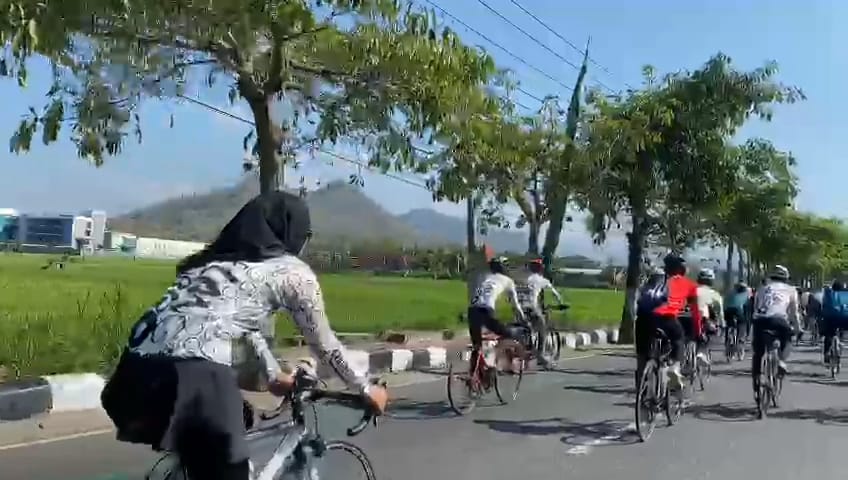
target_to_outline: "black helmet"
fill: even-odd
[[[686,269],[686,263],[685,259],[681,256],[674,253],[669,253],[664,259],[664,268],[666,273],[670,274],[685,273]]]
[[[505,273],[506,269],[508,265],[508,258],[503,256],[495,256],[488,261],[490,270],[494,273]]]
[[[837,291],[842,291],[847,290],[845,282],[844,282],[840,280],[835,280],[832,284],[832,290]]]

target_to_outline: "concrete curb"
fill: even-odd
[[[100,394],[106,382],[102,376],[92,373],[47,376],[21,380],[0,384],[0,421],[22,420],[40,414],[50,412],[65,412],[100,408]],[[387,349],[370,352],[362,350],[348,350],[354,371],[360,374],[374,374],[415,370],[428,370],[446,367],[449,359],[449,351],[441,346],[411,349]],[[593,345],[617,344],[619,329],[600,329],[589,332],[565,332],[560,335],[561,347],[573,349]],[[484,356],[492,360],[494,342],[484,342]],[[326,367],[320,366],[318,370],[319,375],[326,378],[333,375]],[[471,353],[464,348],[461,355],[466,361]]]

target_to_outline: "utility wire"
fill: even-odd
[[[440,6],[430,0],[423,0],[434,8],[438,10],[443,14],[473,33],[508,54],[516,60],[569,91],[573,91],[572,87],[564,83],[545,71],[527,61],[523,58],[492,39],[478,30],[472,27],[463,21]]]
[[[524,13],[529,16],[547,30],[580,54],[586,54],[586,51],[575,45],[570,41],[551,27],[516,0],[509,0],[510,2]],[[588,57],[589,61],[598,68],[606,73],[610,76],[613,76],[609,69],[599,63],[590,57]],[[635,88],[625,82],[626,86],[632,89]]]

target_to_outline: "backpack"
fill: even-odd
[[[826,293],[827,297],[824,302],[823,316],[827,318],[836,318],[848,320],[848,291],[840,291],[828,290]]]
[[[637,314],[650,314],[653,310],[667,302],[668,294],[667,280],[664,280],[652,286],[645,286],[640,292],[637,302]]]

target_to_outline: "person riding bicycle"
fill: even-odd
[[[470,369],[472,373],[476,367],[476,361],[482,346],[482,328],[484,327],[500,337],[520,341],[522,334],[515,329],[503,325],[495,316],[496,303],[501,294],[505,292],[512,307],[517,320],[522,324],[526,324],[526,319],[518,299],[515,283],[507,274],[508,259],[504,257],[493,257],[489,262],[489,272],[482,279],[475,290],[467,312],[468,323],[472,349]]]
[[[709,268],[704,268],[699,271],[697,278],[697,290],[699,310],[702,318],[704,335],[698,338],[698,352],[697,356],[699,360],[706,364],[710,363],[705,351],[709,346],[711,336],[719,332],[719,328],[725,328],[724,313],[724,308],[722,296],[713,287],[715,279],[715,272]]]
[[[830,347],[837,330],[848,330],[848,288],[844,282],[840,280],[835,280],[832,285],[824,290],[822,308],[822,333],[824,337],[824,351],[826,356],[829,351]]]
[[[766,341],[765,330],[775,331],[780,344],[779,357],[779,368],[783,374],[788,372],[786,361],[789,357],[793,328],[800,330],[800,319],[798,313],[798,295],[795,287],[789,284],[790,274],[788,269],[781,265],[776,265],[774,269],[769,275],[767,283],[756,291],[753,316],[753,342],[752,374],[755,383],[759,375],[760,361],[766,350]]]
[[[637,303],[637,317],[635,327],[635,333],[637,360],[637,379],[641,377],[641,373],[650,353],[651,345],[658,329],[665,333],[670,343],[671,349],[669,356],[671,363],[669,375],[673,387],[680,388],[684,382],[681,370],[681,363],[684,347],[684,330],[680,317],[688,305],[691,312],[691,330],[696,339],[701,333],[701,317],[698,305],[697,284],[686,277],[686,262],[681,256],[671,253],[664,258],[665,279],[652,288],[643,289]]]
[[[533,259],[528,264],[528,269],[531,273],[524,280],[517,283],[517,293],[519,305],[524,312],[527,318],[538,332],[544,332],[546,328],[546,320],[542,305],[540,303],[540,295],[546,290],[550,290],[557,300],[559,305],[563,305],[562,297],[553,285],[551,281],[542,275],[544,268],[542,259]],[[543,366],[547,364],[547,360],[542,357],[544,342],[538,342],[536,356],[537,363]]]
[[[736,328],[737,339],[744,340],[747,336],[750,322],[748,318],[747,309],[748,301],[751,295],[751,289],[743,282],[739,282],[734,287],[726,296],[724,302],[724,316],[726,328],[725,333],[725,341],[727,341],[730,328]]]
[[[202,250],[184,259],[177,267],[177,279],[158,304],[144,313],[134,326],[115,371],[102,392],[101,403],[116,426],[119,440],[150,445],[157,449],[176,453],[191,479],[247,480],[249,476],[249,453],[245,435],[244,403],[233,363],[233,340],[243,339],[250,343],[264,366],[270,392],[281,397],[293,387],[294,374],[284,373],[260,331],[279,312],[288,312],[314,354],[353,390],[360,392],[377,414],[385,409],[388,397],[384,387],[370,384],[367,377],[354,371],[352,360],[330,326],[319,282],[313,270],[299,258],[311,235],[309,210],[303,198],[279,191],[259,195],[248,202],[222,230],[217,238]]]

